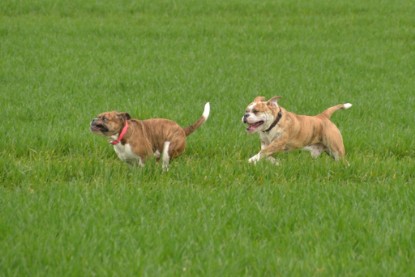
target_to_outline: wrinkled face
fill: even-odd
[[[247,124],[248,126],[246,130],[250,133],[253,133],[261,131],[265,131],[272,123],[275,119],[275,111],[278,106],[276,102],[277,98],[273,98],[266,102],[264,97],[258,97],[250,104],[249,104],[242,119],[243,123]]]
[[[90,130],[94,133],[99,135],[110,136],[114,135],[119,133],[124,126],[126,120],[130,119],[129,113],[122,113],[113,111],[111,112],[105,112],[100,114],[95,118],[91,122],[90,126]]]

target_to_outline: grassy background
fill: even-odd
[[[0,4],[0,109],[2,132],[0,143],[0,275],[9,276],[138,276],[178,276],[347,275],[374,276],[383,275],[410,276],[415,274],[415,190],[413,185],[415,170],[414,120],[415,92],[415,4],[411,1],[255,1],[251,0],[169,1],[21,1],[3,0]],[[308,153],[299,151],[279,155],[282,164],[277,167],[265,162],[252,166],[246,161],[259,150],[259,137],[246,135],[240,119],[247,104],[257,95],[282,95],[281,105],[296,113],[315,114],[332,105],[345,102],[353,103],[352,109],[335,113],[333,120],[343,132],[350,167],[333,162],[328,156],[313,160]],[[98,113],[109,110],[127,111],[135,118],[166,117],[186,126],[199,117],[206,101],[211,101],[211,116],[206,124],[189,138],[186,153],[172,163],[169,173],[163,174],[160,165],[150,161],[143,170],[121,163],[105,140],[89,133],[89,122]]]

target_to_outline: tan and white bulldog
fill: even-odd
[[[249,104],[242,119],[242,121],[248,125],[247,130],[250,133],[259,133],[261,144],[261,151],[249,159],[249,163],[255,163],[264,158],[276,164],[276,160],[271,155],[275,153],[297,149],[303,149],[311,152],[312,157],[318,157],[322,152],[326,152],[336,160],[342,159],[345,154],[345,150],[341,134],[339,130],[334,123],[329,120],[334,112],[340,109],[348,109],[353,105],[349,103],[336,105],[327,109],[321,113],[315,116],[299,115],[288,111],[278,105],[277,100],[281,97],[277,96],[267,101],[264,97],[260,96],[255,98],[253,102]]]
[[[157,159],[162,158],[162,166],[163,170],[167,171],[171,159],[176,157],[183,153],[186,145],[186,138],[204,123],[208,119],[210,111],[210,104],[206,102],[202,116],[193,124],[185,128],[183,128],[173,121],[167,119],[157,118],[142,120],[132,119],[128,113],[115,111],[102,113],[92,120],[90,126],[90,130],[96,134],[105,136],[110,138],[110,142],[113,146],[116,153],[120,159],[128,163],[143,166],[146,160],[154,155]]]

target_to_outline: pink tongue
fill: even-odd
[[[248,131],[252,131],[256,129],[257,126],[253,125],[249,125],[248,127]]]

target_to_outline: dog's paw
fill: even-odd
[[[249,163],[256,164],[260,159],[260,154],[258,154],[252,157],[248,160]]]
[[[272,157],[268,157],[267,160],[274,165],[278,165],[276,166],[280,165],[280,163],[276,158]]]

